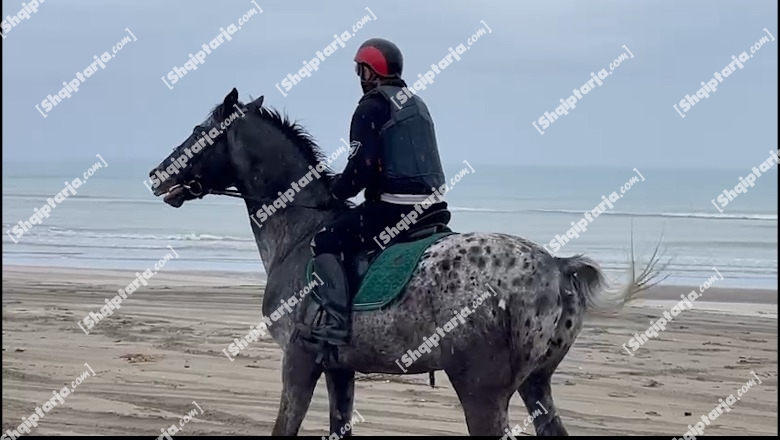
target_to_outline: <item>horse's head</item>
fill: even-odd
[[[248,109],[238,101],[238,91],[234,88],[212,112],[206,120],[194,127],[193,132],[167,157],[156,167],[151,170],[149,174],[155,196],[165,195],[164,201],[174,207],[179,207],[186,201],[201,197],[209,190],[223,190],[234,185],[235,173],[233,172],[229,149],[229,138],[233,127]],[[261,107],[263,96],[251,104],[253,106]]]

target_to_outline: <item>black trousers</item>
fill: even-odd
[[[383,202],[371,202],[367,201],[338,218],[328,225],[312,239],[312,252],[315,256],[328,253],[338,255],[343,252],[347,256],[369,249],[373,246],[380,250],[386,243],[387,239],[406,232],[397,226],[405,216],[415,215],[410,213],[415,210],[415,205],[400,205]],[[418,217],[447,206],[446,201],[429,205]]]

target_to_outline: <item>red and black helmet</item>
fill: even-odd
[[[393,43],[387,40],[380,38],[372,38],[363,43],[359,48],[355,56],[354,60],[358,65],[358,70],[361,64],[368,66],[373,71],[380,76],[388,78],[400,78],[402,73],[403,65],[403,59],[399,48]]]

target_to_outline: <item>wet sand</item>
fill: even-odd
[[[87,336],[76,323],[135,278],[134,271],[63,269],[3,266],[2,366],[2,430],[14,428],[53,396],[52,392],[70,383],[90,366],[95,371],[39,421],[34,435],[157,435],[194,408],[193,400],[204,410],[183,427],[182,435],[269,435],[277,412],[280,393],[281,350],[269,339],[253,343],[231,363],[221,351],[236,337],[242,337],[260,318],[263,279],[244,275],[201,272],[159,273],[123,303],[120,311],[97,324]],[[750,388],[732,408],[706,427],[704,435],[777,435],[777,291],[709,288],[690,310],[683,311],[659,336],[640,347],[632,358],[622,347],[634,333],[640,333],[690,287],[660,287],[647,294],[648,299],[617,313],[591,317],[553,379],[553,393],[561,416],[571,435],[622,435],[661,434],[679,437],[724,399],[756,375],[763,381]],[[355,408],[365,420],[355,424],[354,435],[462,435],[468,433],[457,397],[443,372],[436,372],[437,388],[430,389],[427,376],[358,375]],[[300,434],[328,435],[328,406],[324,377],[318,386]],[[522,423],[528,415],[518,395],[511,400],[510,424]]]

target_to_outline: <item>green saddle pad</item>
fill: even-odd
[[[422,255],[428,247],[441,238],[455,233],[453,232],[441,232],[417,241],[395,244],[382,251],[378,257],[374,260],[363,279],[360,288],[353,301],[353,311],[369,311],[379,309],[389,304],[401,296],[415,269]],[[307,283],[311,281],[311,271],[312,263],[310,259],[306,273]]]

